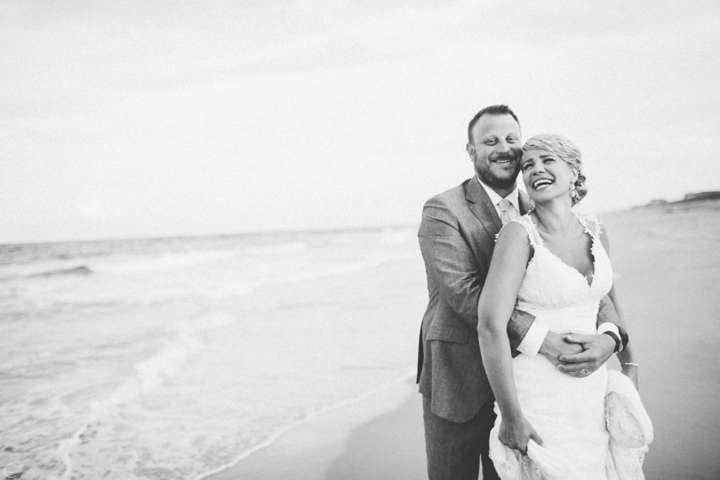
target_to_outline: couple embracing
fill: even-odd
[[[586,195],[580,150],[560,135],[538,135],[523,144],[518,118],[506,105],[496,105],[481,110],[469,123],[467,149],[477,176],[426,201],[418,235],[427,273],[429,303],[421,327],[418,378],[423,404],[429,479],[476,480],[481,467],[483,480],[642,479],[642,457],[652,439],[652,426],[637,393],[638,374],[614,288],[607,233],[598,221],[570,209]],[[623,373],[606,370],[605,362],[617,353]],[[521,174],[528,194],[517,190],[517,175]]]

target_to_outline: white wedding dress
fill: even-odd
[[[542,355],[531,357],[520,353],[513,361],[514,377],[522,412],[543,440],[543,447],[531,441],[527,457],[504,446],[497,438],[501,417],[496,403],[495,410],[499,415],[490,437],[490,454],[502,479],[563,480],[610,480],[618,478],[609,449],[609,435],[606,425],[605,399],[608,388],[608,371],[604,365],[587,377],[579,378],[560,373],[551,362]],[[609,291],[613,283],[611,263],[601,243],[599,224],[577,214],[578,219],[592,239],[594,274],[590,280],[547,249],[529,215],[513,221],[520,223],[527,232],[535,253],[527,267],[526,274],[518,294],[517,308],[533,314],[536,322],[556,333],[595,334],[599,302]]]

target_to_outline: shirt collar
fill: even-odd
[[[499,202],[504,198],[501,196],[479,179],[479,176],[475,175],[477,180],[484,189],[488,195],[493,205],[497,206]],[[505,198],[509,200],[515,208],[517,212],[520,212],[519,203],[519,191],[517,185],[516,188],[509,194]]]

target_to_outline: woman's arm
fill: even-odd
[[[478,302],[478,335],[483,364],[502,415],[499,437],[502,443],[514,449],[526,452],[529,439],[533,438],[538,444],[542,444],[542,440],[523,416],[514,383],[510,345],[507,333],[507,325],[515,306],[517,294],[523,280],[530,253],[530,244],[524,228],[519,223],[510,223],[504,227],[499,235],[492,258],[487,278]]]
[[[638,369],[637,364],[635,364],[631,345],[629,343],[622,351],[617,354],[619,360],[622,366],[623,373],[631,379],[637,389],[638,387]],[[617,324],[627,331],[627,324],[619,303],[614,283],[608,295],[614,305],[618,318]],[[610,254],[610,244],[608,235],[604,225],[602,225],[601,243],[609,257]]]

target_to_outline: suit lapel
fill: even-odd
[[[489,197],[483,188],[479,183],[476,178],[472,178],[466,184],[466,198],[470,204],[470,209],[475,216],[483,225],[490,235],[494,236],[500,231],[502,224],[496,210]]]

